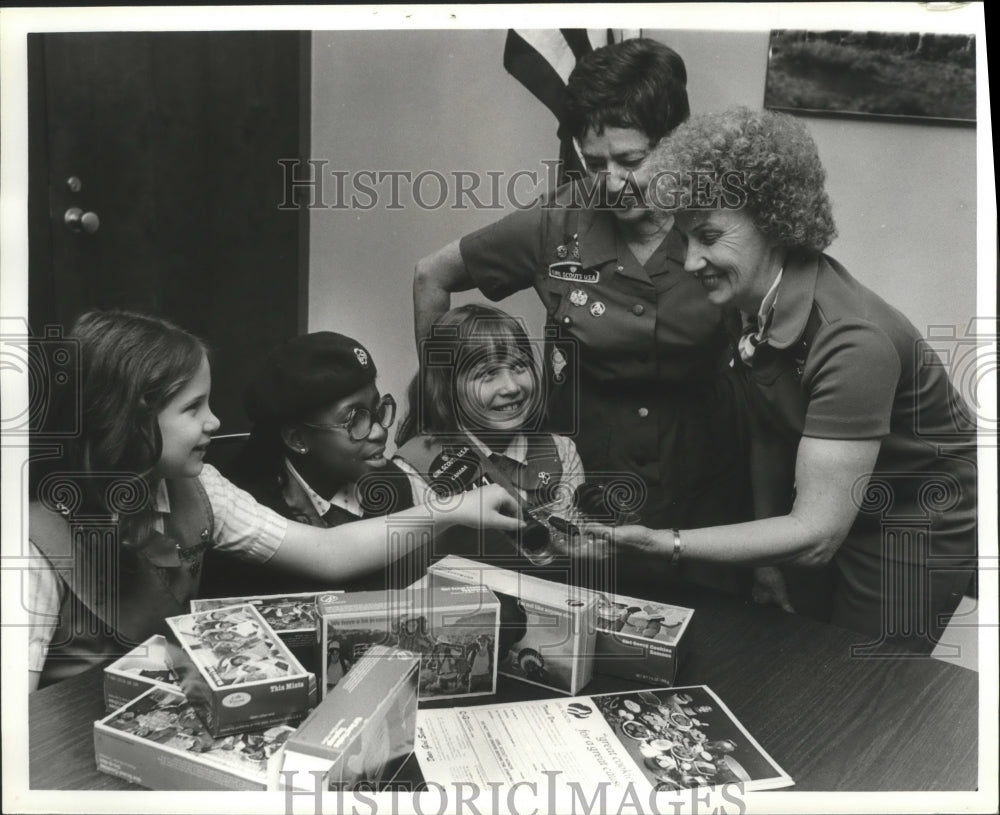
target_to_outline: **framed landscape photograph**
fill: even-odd
[[[975,126],[976,114],[975,35],[841,31],[776,30],[771,32],[764,106],[771,109],[810,114],[876,118],[900,121],[931,122]]]

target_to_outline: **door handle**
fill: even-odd
[[[94,212],[85,212],[78,207],[72,207],[67,210],[64,215],[64,221],[68,228],[75,233],[85,233],[92,234],[98,231],[100,224],[99,216]]]

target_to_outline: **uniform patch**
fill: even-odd
[[[588,293],[581,289],[575,289],[570,294],[569,298],[571,303],[576,306],[582,306],[586,304],[588,300]]]
[[[598,283],[600,279],[600,274],[598,270],[594,269],[583,269],[582,264],[576,261],[564,261],[550,264],[548,268],[548,273],[550,277],[561,280],[584,283]]]
[[[603,315],[606,311],[606,307],[604,303],[600,301],[595,301],[590,308],[590,313],[595,317],[599,317]]]

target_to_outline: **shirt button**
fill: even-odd
[[[570,316],[564,316],[562,322],[567,325],[571,324],[572,321]]]
[[[624,270],[624,266],[620,265],[619,264],[616,268],[618,272],[623,272]]]
[[[637,304],[632,307],[633,314],[637,316],[641,316],[645,311],[644,306],[640,304]]]
[[[648,408],[644,407],[640,407],[637,412],[640,418],[646,418],[649,414]]]

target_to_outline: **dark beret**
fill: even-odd
[[[374,381],[377,371],[371,354],[356,340],[334,332],[315,332],[294,338],[273,349],[265,358],[245,393],[244,409],[254,423],[293,421],[303,419],[309,412],[326,406],[352,394]]]

